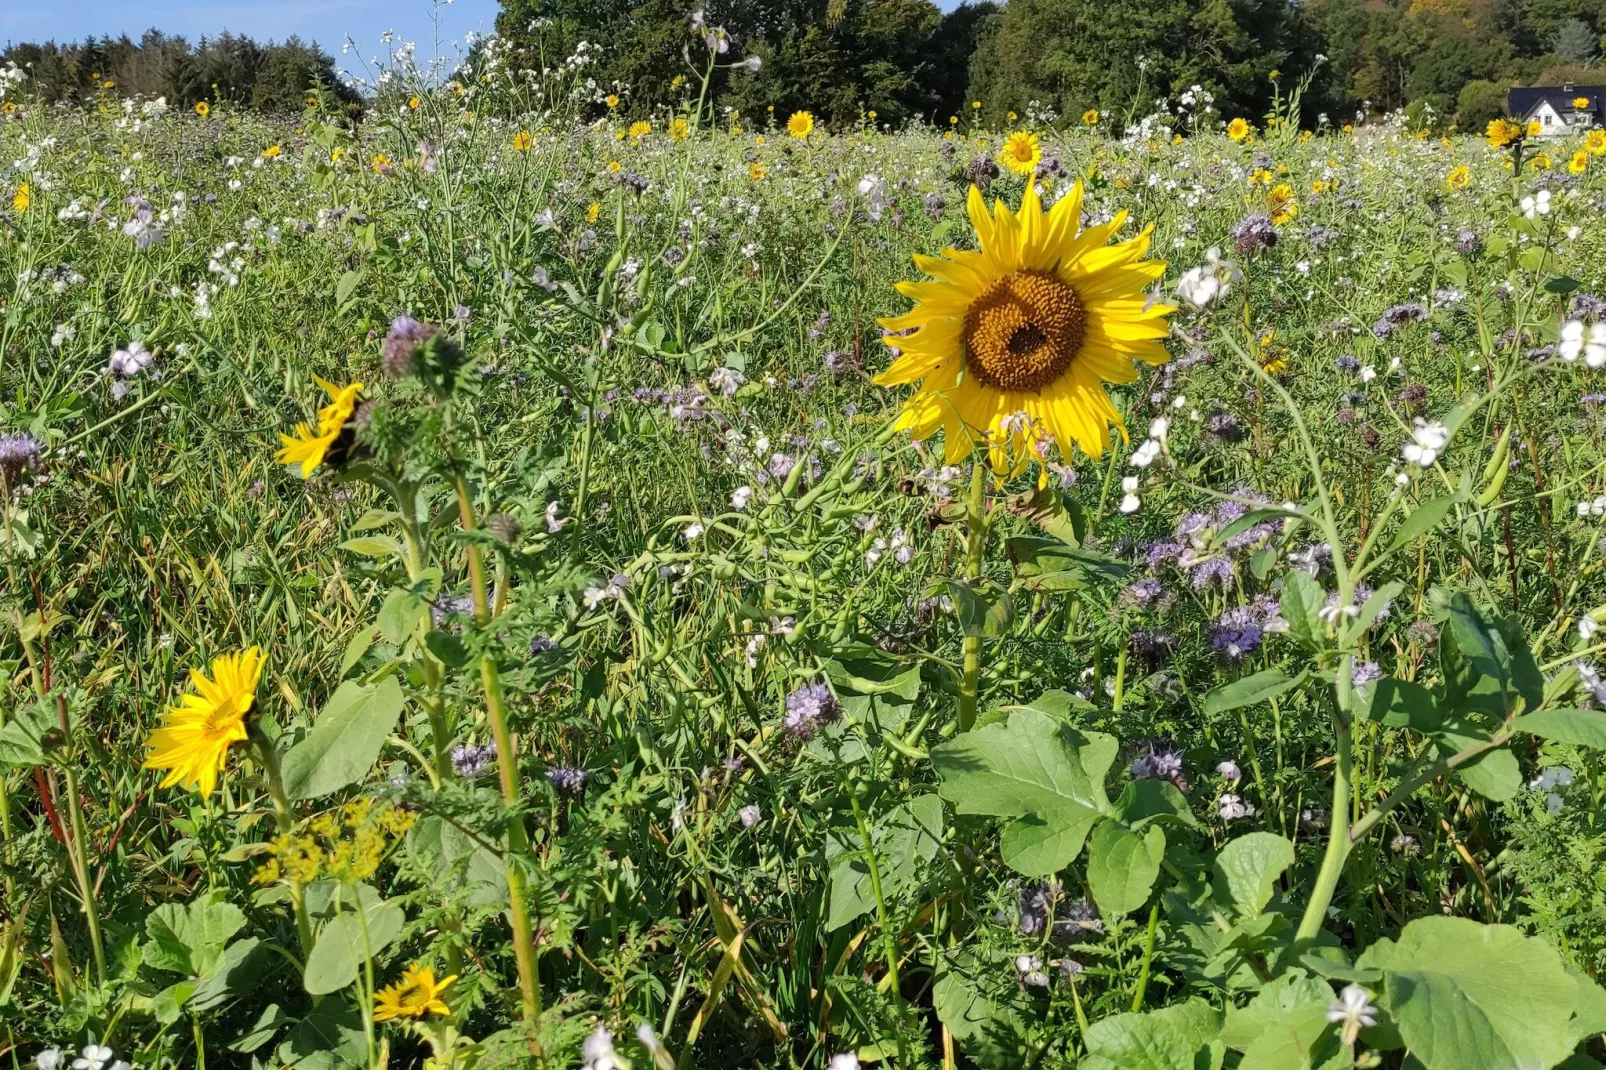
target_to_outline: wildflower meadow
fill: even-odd
[[[713,86],[760,64],[700,18],[686,28],[677,104],[642,116],[591,76],[597,45],[518,70],[493,39],[447,72],[395,51],[353,106],[314,89],[291,118],[101,92],[89,105],[43,103],[20,68],[0,71],[0,1053],[5,1067],[413,1068],[1302,1070],[1599,1067],[1606,1058],[1606,634],[1606,132],[1549,140],[1509,120],[1446,138],[1399,116],[1298,126],[1300,84],[1281,84],[1266,115],[1223,114],[1202,88],[1125,115],[982,110],[934,127],[728,109]]]

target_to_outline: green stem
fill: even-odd
[[[1144,1002],[1147,984],[1151,973],[1151,966],[1156,939],[1159,905],[1159,898],[1155,897],[1151,905],[1148,921],[1141,969],[1135,988],[1131,1009],[1134,1014],[1140,1012]]]
[[[902,998],[898,969],[898,954],[896,936],[888,921],[879,868],[869,827],[862,812],[855,789],[850,786],[848,794],[861,837],[877,910],[877,918],[885,943],[889,979],[895,1000],[901,1002]]]
[[[1317,936],[1336,889],[1351,847],[1349,832],[1351,779],[1352,775],[1351,729],[1342,710],[1335,712],[1337,763],[1334,777],[1329,839],[1325,854],[1296,936],[1296,940],[1310,940]],[[1350,673],[1350,657],[1341,658],[1340,673]]]
[[[966,580],[973,583],[982,577],[987,527],[987,519],[984,513],[985,473],[983,460],[978,456],[973,463],[971,486],[965,517],[967,537]],[[969,731],[975,723],[978,697],[982,639],[981,635],[966,635],[963,641],[963,666],[958,711],[958,729],[962,732]]]
[[[98,984],[103,988],[106,983],[105,957],[93,887],[90,882],[85,845],[87,834],[78,799],[78,790],[75,770],[75,756],[69,755],[68,760],[61,765],[65,783],[71,832],[70,854],[75,880],[78,885],[91,942],[96,968]],[[66,698],[58,693],[55,699],[60,728],[64,738],[72,740]]]

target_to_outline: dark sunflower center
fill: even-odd
[[[1085,337],[1086,312],[1074,289],[1049,272],[1020,271],[995,281],[972,302],[963,325],[969,370],[982,385],[995,389],[1040,392],[1059,380],[1069,368]]]

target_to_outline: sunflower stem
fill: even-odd
[[[106,983],[105,959],[97,909],[95,903],[94,890],[89,879],[85,841],[87,835],[78,798],[78,789],[73,760],[62,763],[62,770],[65,780],[71,835],[70,854],[75,880],[79,887],[83,912],[87,922],[96,969],[98,986],[104,987]],[[64,696],[57,694],[54,699],[63,738],[71,740],[67,703]]]
[[[539,1042],[533,1033],[543,1008],[535,964],[533,932],[529,915],[522,861],[529,853],[528,834],[520,814],[509,814],[505,868],[509,894],[509,915],[520,987],[522,1015],[529,1033],[527,1040],[534,1054],[539,1054]],[[516,748],[507,720],[499,674],[492,656],[488,654],[480,659],[481,680],[496,752],[500,790],[504,805],[514,811],[519,800]],[[489,624],[490,616],[483,562],[479,547],[471,542],[468,548],[469,569],[476,623]],[[454,479],[461,527],[467,532],[476,531],[476,516],[464,477],[459,474]]]
[[[974,585],[982,576],[988,522],[985,512],[985,468],[979,457],[973,464],[970,492],[965,515],[965,524],[967,536],[966,581]],[[963,654],[962,675],[958,711],[958,728],[960,732],[970,731],[976,719],[980,675],[982,637],[978,635],[965,635],[962,648]]]

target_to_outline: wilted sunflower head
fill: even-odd
[[[974,252],[947,248],[941,257],[915,256],[915,265],[934,281],[899,283],[899,291],[917,302],[908,313],[881,321],[901,355],[874,381],[886,387],[920,381],[896,425],[922,439],[944,430],[947,464],[969,455],[979,435],[994,451],[995,465],[1009,446],[1026,446],[1041,457],[1053,442],[1067,455],[1073,445],[1096,458],[1112,444],[1110,427],[1123,425],[1105,390],[1104,383],[1134,383],[1137,363],[1162,364],[1170,358],[1161,341],[1169,334],[1165,318],[1174,308],[1150,300],[1144,290],[1164,273],[1164,262],[1142,260],[1150,241],[1150,228],[1129,241],[1106,244],[1125,222],[1126,212],[1096,226],[1081,226],[1083,190],[1079,182],[1045,212],[1035,186],[1029,183],[1017,213],[998,201],[990,213],[978,189],[971,188],[967,206],[980,248]]]

